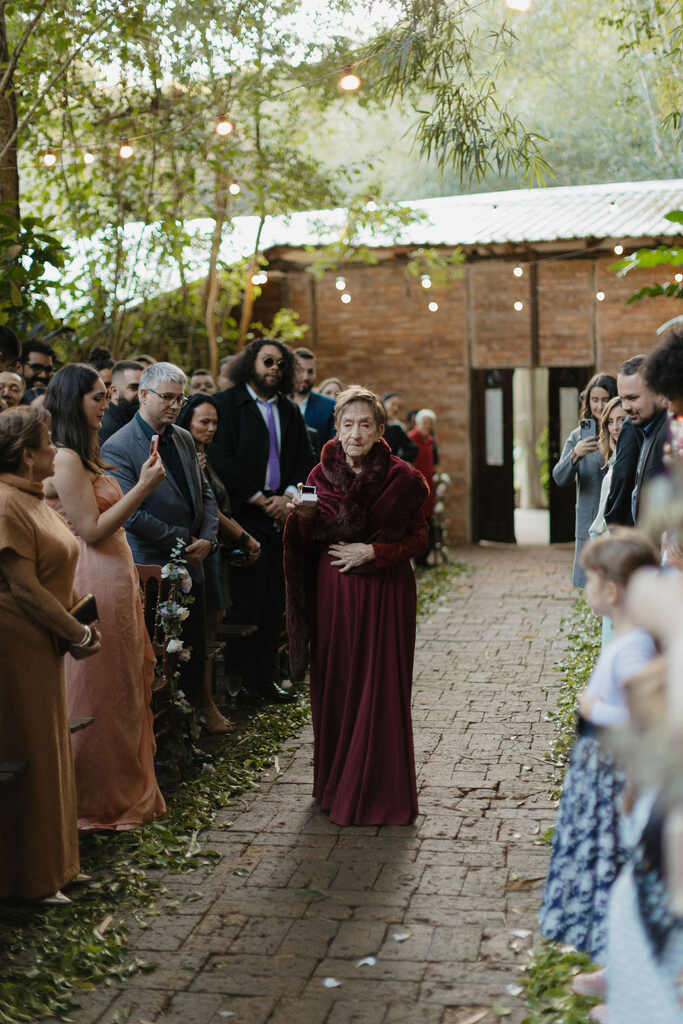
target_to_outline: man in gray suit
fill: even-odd
[[[183,401],[186,377],[180,368],[170,363],[158,362],[143,371],[139,385],[139,410],[132,420],[111,436],[102,447],[102,454],[125,493],[138,481],[141,464],[149,457],[152,438],[158,434],[158,452],[166,470],[166,478],[143,502],[124,525],[135,563],[164,565],[179,538],[185,542],[184,554],[193,580],[194,601],[184,628],[184,640],[192,649],[191,660],[181,666],[182,686],[193,705],[203,711],[209,725],[219,726],[217,710],[203,694],[204,663],[206,656],[206,625],[203,561],[215,547],[218,519],[216,502],[206,477],[201,471],[192,437],[189,432],[173,425]]]

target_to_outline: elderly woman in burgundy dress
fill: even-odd
[[[424,549],[427,533],[423,509],[428,490],[422,475],[392,453],[383,439],[385,416],[382,404],[372,392],[354,385],[338,395],[335,417],[337,436],[323,447],[320,463],[312,470],[307,483],[316,487],[316,501],[295,497],[285,531],[285,567],[288,591],[288,622],[293,679],[302,679],[310,654],[311,698],[315,742],[313,795],[321,807],[338,825],[412,824],[418,812],[410,706],[416,621],[416,589],[410,558]]]

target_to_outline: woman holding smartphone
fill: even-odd
[[[573,584],[578,587],[585,586],[586,579],[585,574],[579,563],[580,554],[598,510],[604,465],[603,457],[598,447],[598,427],[605,407],[609,401],[617,395],[617,382],[613,376],[599,372],[590,379],[582,395],[579,427],[571,431],[565,442],[561,456],[551,473],[557,486],[576,486],[575,553],[573,571]]]
[[[99,454],[98,431],[107,403],[106,388],[95,370],[82,364],[68,364],[53,377],[44,403],[52,416],[52,438],[57,447],[54,474],[45,487],[49,502],[65,519],[78,540],[80,550],[76,580],[77,591],[96,595],[103,653],[87,662],[69,662],[67,669],[67,703],[69,716],[93,716],[93,725],[73,735],[79,829],[131,829],[152,820],[165,812],[165,804],[156,782],[153,759],[155,748],[150,702],[155,660],[144,622],[137,573],[122,525],[166,476],[159,455],[150,455],[142,466],[138,483],[124,496],[116,479],[107,473]]]

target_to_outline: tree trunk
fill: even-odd
[[[252,278],[258,269],[258,255],[261,236],[265,220],[265,215],[261,214],[254,247],[254,252],[251,256],[247,272],[245,291],[242,304],[238,344],[236,349],[241,350],[245,345],[248,328],[252,317],[254,302],[254,287]]]
[[[0,162],[0,210],[18,220],[20,215],[19,204],[19,184],[16,140],[9,148]],[[15,131],[17,122],[16,98],[13,87],[13,76],[10,76],[0,97],[0,150]],[[4,4],[0,8],[0,65],[7,65],[10,58],[7,39]]]
[[[223,228],[226,216],[228,195],[227,183],[217,173],[216,177],[215,200],[215,217],[208,273],[205,292],[205,323],[207,334],[209,354],[210,369],[215,378],[218,372],[218,348],[215,315],[218,293],[218,287],[217,264]]]

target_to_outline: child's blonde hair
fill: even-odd
[[[582,550],[580,558],[581,567],[585,570],[597,572],[607,581],[625,586],[631,576],[637,569],[648,566],[657,566],[659,562],[659,555],[656,548],[643,533],[632,528],[618,527],[608,534],[596,538],[588,542]]]

